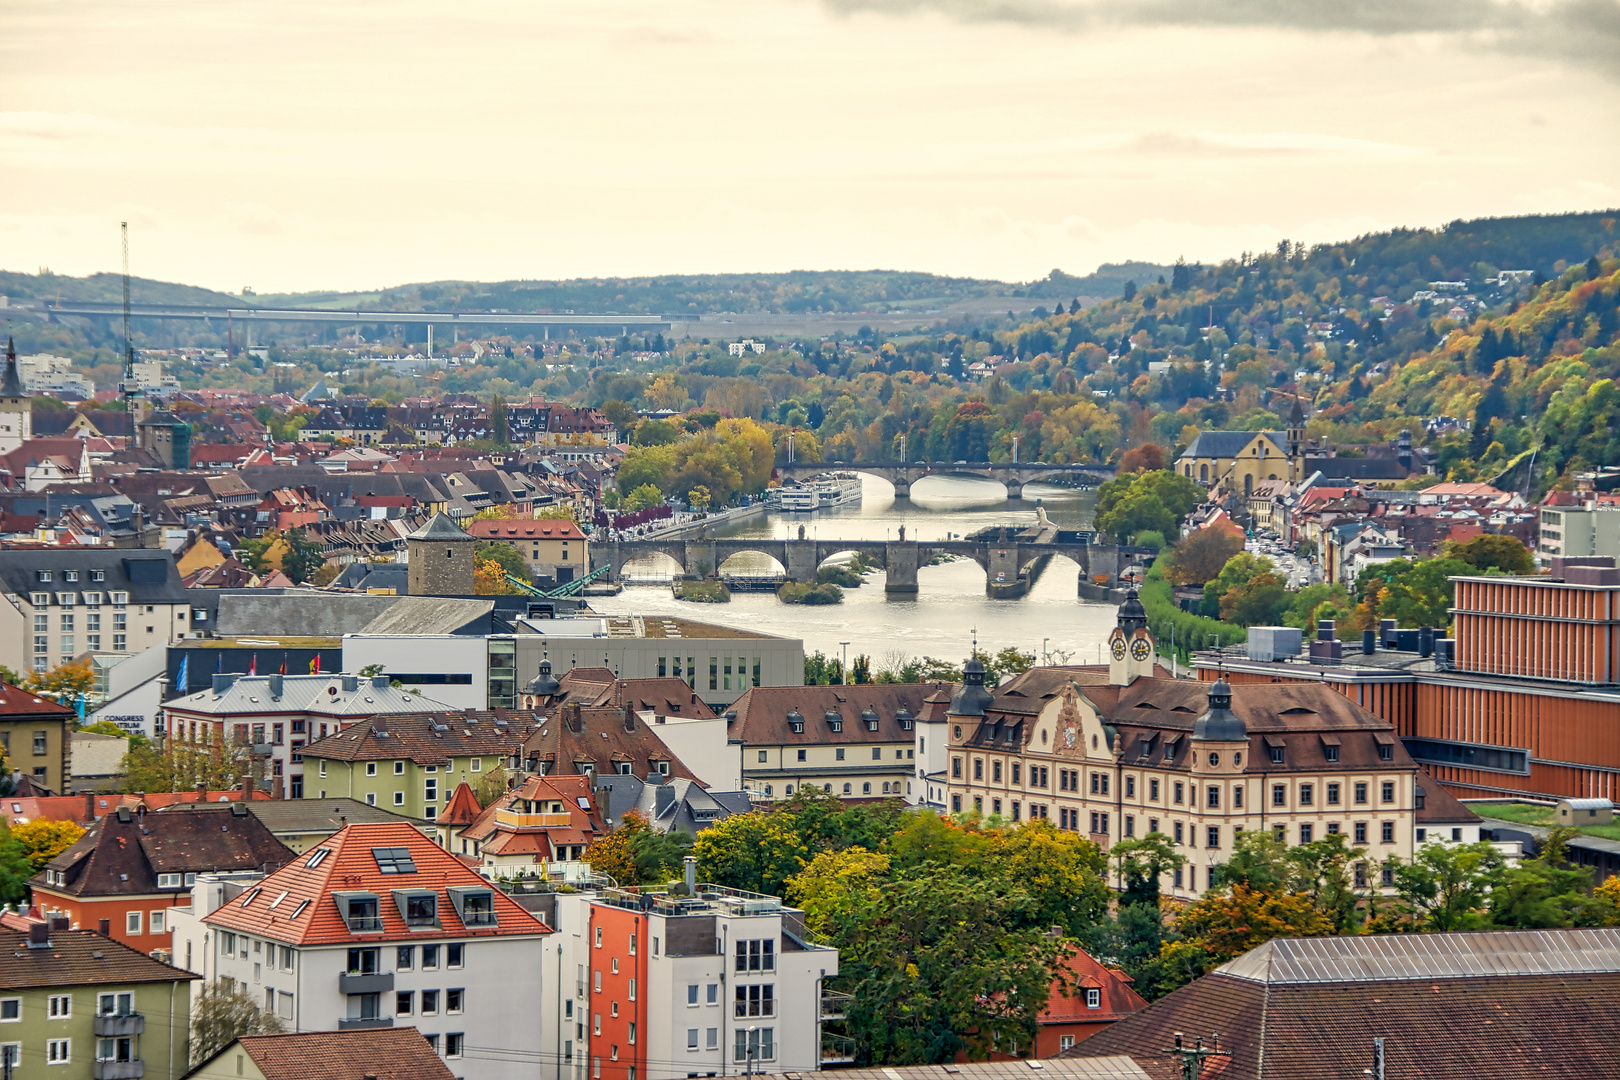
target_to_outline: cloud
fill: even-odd
[[[1239,28],[1272,28],[1314,33],[1356,33],[1384,37],[1430,33],[1464,38],[1475,44],[1508,53],[1546,57],[1592,67],[1620,80],[1620,0],[821,0],[826,7],[841,14],[868,12],[896,15],[935,13],[964,22],[995,22],[1074,32],[1136,26]]]

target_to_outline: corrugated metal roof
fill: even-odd
[[[1391,980],[1461,978],[1488,975],[1543,975],[1620,972],[1620,928],[1566,930],[1380,935],[1291,939],[1275,939],[1218,968],[1217,973],[1266,984],[1354,983]]]

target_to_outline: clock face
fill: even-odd
[[[1151,653],[1151,648],[1148,642],[1144,639],[1137,639],[1133,644],[1131,648],[1132,656],[1138,661],[1146,661],[1149,657]]]
[[[1127,648],[1126,644],[1122,638],[1116,638],[1112,644],[1111,649],[1114,659],[1119,660],[1124,660],[1126,655]]]

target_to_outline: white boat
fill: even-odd
[[[778,503],[783,511],[794,512],[812,511],[860,501],[862,494],[860,477],[852,472],[818,474],[799,484],[785,485],[777,489]]]

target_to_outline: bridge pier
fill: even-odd
[[[987,574],[987,595],[992,598],[1016,598],[1026,594],[1029,584],[1028,579],[1020,575],[1021,558],[1017,544],[1006,544],[1001,546],[991,545],[988,550],[988,556],[985,566]]]
[[[896,498],[908,498],[910,495],[911,484],[909,480],[896,478],[892,481]]]
[[[918,590],[917,573],[920,561],[920,554],[917,542],[900,541],[886,544],[884,553],[886,574],[885,592],[891,594],[916,594]]]
[[[715,547],[712,541],[686,541],[683,545],[683,569],[686,577],[702,579],[717,572],[719,561],[716,556]]]
[[[818,567],[822,558],[821,545],[815,542],[805,543],[787,543],[783,564],[790,580],[802,584],[814,584]]]
[[[1018,500],[1022,498],[1024,485],[1022,481],[1009,478],[1004,481],[1007,492],[1007,496],[1009,500]]]

